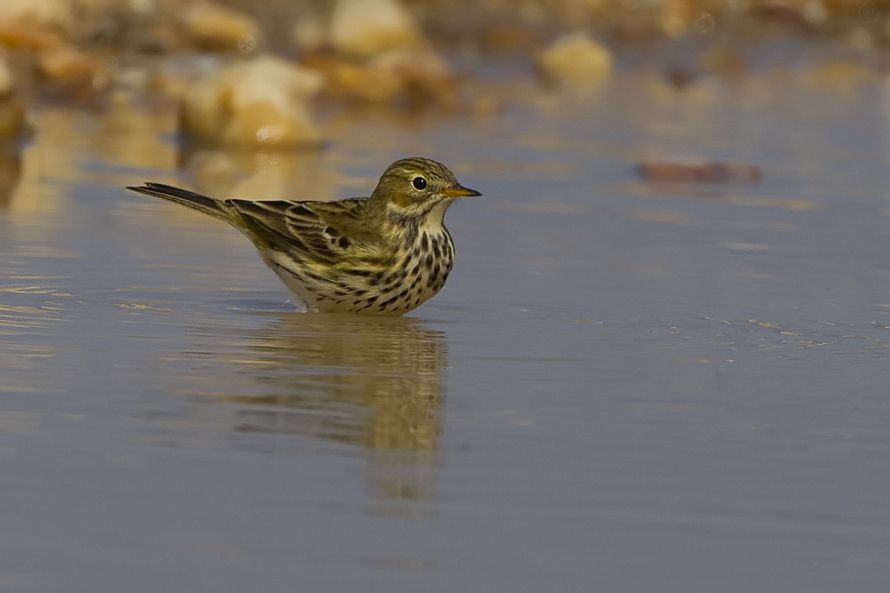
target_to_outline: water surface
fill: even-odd
[[[890,580],[890,283],[887,170],[890,141],[885,83],[868,77],[834,85],[814,76],[767,72],[734,82],[704,79],[681,93],[645,74],[628,74],[588,97],[532,96],[493,118],[338,116],[327,122],[332,143],[325,152],[230,154],[177,147],[174,114],[121,107],[103,115],[48,109],[33,113],[36,134],[20,156],[6,155],[1,168],[21,176],[0,203],[0,460],[4,525],[0,533],[0,587],[5,591],[531,591],[883,591]],[[387,163],[413,153],[443,160],[485,197],[456,204],[447,216],[458,249],[455,270],[441,295],[405,318],[385,319],[303,314],[244,238],[226,225],[170,204],[126,193],[120,187],[146,180],[173,182],[230,195],[326,199],[367,194]],[[698,186],[643,183],[633,176],[634,162],[687,155],[755,162],[765,171],[760,185]]]

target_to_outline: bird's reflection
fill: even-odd
[[[228,150],[186,142],[180,147],[178,166],[189,173],[196,189],[208,195],[253,197],[259,199],[300,199],[329,200],[337,197],[338,176],[328,154],[312,150]]]
[[[440,427],[440,409],[444,395],[443,376],[446,360],[446,342],[442,333],[425,328],[416,319],[290,313],[278,317],[251,337],[248,343],[250,355],[240,360],[242,372],[250,375],[250,393],[223,395],[224,400],[244,405],[239,411],[238,431],[300,434],[377,449],[428,451],[436,450]]]

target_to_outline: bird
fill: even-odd
[[[483,195],[479,191],[460,185],[451,169],[436,161],[419,156],[396,160],[383,173],[370,196],[329,201],[256,200],[235,198],[219,199],[161,183],[148,182],[126,189],[174,202],[225,221],[246,235],[253,243],[261,257],[310,312],[320,312],[401,315],[418,307],[440,291],[452,270],[454,258],[454,242],[444,222],[445,212],[456,199]]]

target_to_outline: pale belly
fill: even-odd
[[[406,313],[420,306],[440,291],[448,277],[453,265],[453,246],[448,236],[444,234],[428,237],[426,250],[412,255],[388,270],[371,275],[348,277],[341,275],[335,278],[311,277],[303,270],[295,268],[292,260],[274,253],[264,254],[263,259],[282,281],[299,299],[309,311],[322,312],[398,315]]]

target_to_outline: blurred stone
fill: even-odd
[[[577,87],[587,87],[596,86],[610,76],[614,59],[608,48],[583,33],[572,33],[560,38],[538,54],[536,62],[540,72],[546,81],[553,84]]]
[[[816,25],[820,25],[826,22],[829,17],[829,11],[825,4],[819,0],[807,0],[802,6],[801,11],[805,19],[810,23]],[[849,2],[846,4],[854,4],[854,2]]]
[[[1,0],[0,5],[0,22],[11,22],[26,26],[35,26],[44,27],[67,33],[72,31],[74,24],[74,17],[70,0]]]
[[[453,105],[457,100],[459,83],[455,74],[447,62],[433,51],[413,51],[397,50],[384,53],[371,60],[370,66],[378,70],[396,73],[401,81],[402,92],[408,100],[438,103],[442,105]]]
[[[328,44],[329,25],[326,21],[316,15],[310,15],[302,17],[294,26],[291,33],[292,39],[298,49],[308,52],[313,52],[321,50]]]
[[[333,91],[354,99],[366,102],[381,103],[404,100],[410,103],[421,103],[439,106],[453,106],[457,101],[460,85],[456,75],[446,61],[431,50],[408,51],[402,50],[390,50],[363,62],[357,62],[329,56],[316,56],[308,61],[307,65],[315,68],[325,74]]]
[[[867,28],[859,27],[850,31],[847,37],[848,42],[856,49],[862,51],[870,50],[874,47],[875,43],[874,35]]]
[[[333,11],[330,26],[330,43],[335,50],[352,55],[367,56],[394,49],[411,49],[425,45],[423,35],[411,14],[402,5],[398,0],[338,0]]]
[[[108,81],[108,74],[101,62],[95,58],[72,46],[63,45],[46,49],[38,54],[37,61],[38,73],[46,80],[53,83],[74,84],[79,84],[96,89],[106,86]]]
[[[249,61],[235,64],[199,80],[188,90],[181,104],[181,126],[184,131],[199,140],[237,146],[284,146],[316,144],[322,141],[322,134],[313,119],[309,99],[320,90],[322,82],[318,74],[270,56],[262,56]]]
[[[327,55],[319,54],[307,58],[305,62],[306,66],[320,72],[327,79],[329,88],[336,94],[368,102],[382,102],[390,100],[397,96],[401,89],[400,81],[394,72],[380,71],[370,68],[364,64],[341,59]]]
[[[208,76],[221,69],[226,62],[221,56],[213,54],[204,54],[190,55],[171,55],[160,62],[155,70],[148,76],[147,85],[152,92],[176,99],[181,99],[197,81]]]
[[[767,24],[773,25],[799,32],[810,32],[814,24],[810,19],[807,13],[803,2],[791,3],[774,0],[767,0],[754,4],[751,8],[752,15]]]
[[[637,164],[636,169],[639,176],[647,181],[660,182],[701,183],[757,183],[761,178],[761,171],[759,167],[751,164],[700,160],[691,160],[687,161],[650,161]]]
[[[30,51],[39,51],[64,45],[65,41],[59,34],[43,26],[18,23],[11,21],[0,21],[0,45],[14,49],[20,49]]]
[[[198,80],[207,77],[221,69],[225,63],[221,56],[213,54],[198,54],[196,55],[176,55],[165,58],[147,80],[148,87],[154,92],[180,100]]]
[[[74,46],[59,33],[44,25],[21,22],[0,21],[0,44],[28,57],[19,64],[26,64],[26,72],[20,81],[33,82],[37,79],[50,86],[50,90],[69,98],[76,95],[82,98],[94,98],[97,92],[106,89],[110,82],[110,75],[103,61]]]
[[[329,19],[309,15],[298,23],[292,33],[295,43],[305,51],[303,64],[323,73],[333,94],[363,102],[385,104],[453,106],[458,99],[459,80],[450,66],[427,42],[412,16],[398,0],[337,0]]]
[[[484,51],[493,53],[527,51],[540,47],[542,43],[541,35],[529,25],[516,21],[506,21],[498,19],[485,26],[479,36],[479,44]]]
[[[690,29],[692,25],[694,17],[694,8],[693,3],[688,0],[665,0],[661,3],[660,28],[670,38],[677,39],[686,35]]]
[[[233,9],[208,2],[202,1],[185,7],[180,16],[180,21],[184,28],[184,33],[193,44],[204,49],[238,51],[245,53],[253,53],[260,43],[262,36],[259,25],[251,18]]]
[[[180,34],[171,27],[158,23],[146,23],[130,33],[127,37],[127,46],[141,53],[159,55],[171,54],[184,46],[185,41]]]

